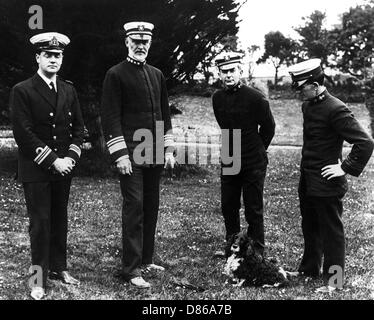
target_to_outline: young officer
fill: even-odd
[[[260,92],[241,83],[240,78],[242,73],[241,66],[241,55],[234,52],[229,52],[216,59],[216,62],[224,88],[215,92],[212,99],[214,113],[221,130],[228,130],[230,134],[229,145],[223,143],[222,147],[234,152],[233,144],[238,141],[233,141],[232,131],[239,128],[241,139],[241,154],[232,156],[240,161],[241,167],[238,173],[232,174],[225,174],[223,170],[221,176],[221,205],[226,231],[226,240],[240,231],[240,219],[239,212],[241,204],[240,200],[242,191],[245,209],[245,217],[248,224],[248,234],[254,241],[257,252],[262,255],[265,247],[263,210],[263,190],[268,160],[266,151],[274,135],[275,129],[275,124],[268,101]],[[226,166],[222,163],[222,170]]]
[[[343,207],[342,200],[348,188],[345,175],[349,174],[357,177],[361,174],[373,151],[373,141],[344,103],[329,93],[324,86],[324,73],[320,65],[321,59],[310,59],[290,67],[289,72],[292,78],[293,89],[299,91],[303,100],[302,109],[304,122],[303,127],[303,143],[301,165],[301,174],[299,188],[300,209],[302,218],[302,228],[304,239],[304,254],[298,271],[308,276],[320,276],[322,266],[322,273],[326,280],[334,274],[339,277],[335,283],[336,287],[342,288],[344,280],[345,256],[345,239],[342,218]],[[344,140],[353,145],[351,151],[343,161],[342,150]]]

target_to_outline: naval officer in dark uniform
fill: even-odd
[[[57,73],[60,69],[63,58],[63,50],[70,41],[68,37],[59,33],[52,32],[35,35],[30,40],[36,50],[36,60],[39,66],[36,75],[14,86],[10,95],[10,106],[14,137],[18,146],[18,179],[23,185],[28,215],[30,219],[29,234],[30,234],[32,265],[41,267],[42,273],[42,284],[32,286],[31,296],[35,299],[40,299],[44,296],[48,270],[50,279],[58,279],[69,284],[79,284],[67,271],[66,255],[67,247],[67,208],[73,169],[81,154],[81,146],[83,139],[83,122],[77,94],[72,84],[57,77]]]
[[[348,188],[346,174],[358,177],[369,160],[373,150],[373,140],[359,123],[346,105],[327,91],[324,85],[324,73],[320,65],[321,59],[311,59],[290,67],[289,72],[292,78],[294,89],[300,92],[303,100],[302,108],[303,118],[303,143],[301,164],[300,168],[301,174],[299,188],[300,209],[302,218],[302,228],[304,239],[304,253],[299,268],[299,272],[308,276],[320,276],[322,267],[322,274],[326,280],[334,279],[327,288],[341,288],[344,282],[345,254],[345,239],[342,218],[343,207],[342,200]],[[344,140],[353,145],[351,151],[343,161],[342,157],[342,149]]]
[[[128,50],[128,55],[126,59],[108,70],[104,80],[102,98],[102,122],[104,134],[110,154],[120,174],[120,185],[123,198],[122,217],[123,254],[122,259],[122,269],[123,277],[133,285],[140,288],[149,288],[151,284],[142,278],[142,270],[157,270],[164,271],[163,267],[153,263],[155,232],[159,207],[159,193],[160,175],[164,164],[173,167],[175,162],[172,129],[167,91],[164,77],[161,71],[145,62],[151,44],[153,24],[145,22],[129,22],[124,25],[126,36],[125,43]],[[145,158],[135,151],[144,145]],[[151,138],[143,141],[142,134]],[[161,135],[161,139],[157,139],[157,135]]]
[[[248,224],[247,234],[254,240],[257,252],[262,255],[265,247],[263,212],[263,190],[268,160],[266,151],[274,135],[275,129],[275,123],[267,99],[257,90],[242,84],[240,80],[242,72],[241,67],[241,54],[233,52],[228,52],[216,59],[216,62],[224,88],[215,92],[212,98],[214,113],[220,128],[229,132],[230,137],[228,146],[223,143],[222,148],[228,149],[230,153],[234,152],[233,157],[242,165],[238,173],[225,175],[224,170],[227,164],[222,163],[221,184],[221,205],[226,231],[226,240],[240,231],[240,218],[239,214],[241,193],[243,193],[245,212],[245,217]],[[232,133],[233,129],[239,129],[241,137],[241,154],[235,155],[234,142]]]

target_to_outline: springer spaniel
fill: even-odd
[[[288,285],[289,281],[288,276],[294,276],[293,272],[287,272],[282,268],[278,266],[273,262],[265,260],[261,255],[254,250],[254,242],[247,234],[246,229],[231,237],[231,241],[228,241],[226,249],[226,264],[223,273],[229,276],[236,284],[236,286],[247,286],[280,287]]]

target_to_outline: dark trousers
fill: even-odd
[[[255,247],[260,254],[262,255],[265,247],[264,232],[263,203],[263,190],[266,173],[266,167],[262,169],[255,169],[247,168],[243,166],[239,174],[235,175],[221,175],[221,203],[226,231],[226,241],[233,235],[240,232],[240,217],[239,212],[241,205],[241,194],[243,191],[243,198],[245,210],[245,217],[248,224],[248,234],[254,241]]]
[[[130,175],[120,175],[120,185],[123,198],[122,217],[122,237],[123,245],[122,268],[123,276],[128,279],[141,275],[140,268],[141,264],[149,264],[153,262],[153,258],[155,238],[155,233],[158,214],[160,190],[159,192],[160,177],[162,170],[162,166],[150,167],[145,167],[133,166],[133,173]]]
[[[45,288],[48,272],[48,270],[55,271],[63,271],[67,269],[66,257],[67,243],[67,231],[68,227],[67,218],[67,208],[70,190],[71,179],[66,179],[62,180],[49,182],[28,182],[23,184],[28,215],[30,221],[29,230],[31,249],[32,264],[40,266],[43,272],[43,285]]]
[[[342,220],[342,214],[343,210],[342,201],[343,196],[325,197],[314,197],[305,195],[305,189],[301,188],[299,191],[300,208],[302,219],[302,228],[304,239],[304,253],[301,263],[299,267],[299,271],[311,276],[319,276],[322,267],[323,276],[326,280],[334,274],[336,266],[340,267],[343,282],[344,276],[345,248],[345,241],[344,228]],[[323,258],[323,267],[322,264],[322,256]]]

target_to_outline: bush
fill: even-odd
[[[95,177],[113,177],[117,175],[115,168],[111,164],[110,159],[108,154],[104,154],[94,149],[88,150],[82,150],[81,158],[76,167],[74,175],[84,177],[84,176]],[[0,167],[0,172],[16,173],[17,167],[17,158],[18,160],[17,152],[18,152],[16,148],[1,148]]]
[[[18,157],[17,152],[18,152],[16,148],[1,148],[0,153],[1,151],[0,164],[0,173],[4,173],[4,172],[8,173],[15,174],[17,170],[17,161]]]
[[[365,102],[365,93],[364,93],[360,91],[349,93],[343,92],[339,90],[335,89],[331,89],[330,92],[339,99],[347,103],[361,103]]]
[[[214,92],[217,91],[215,87],[205,82],[196,82],[193,86],[188,84],[180,84],[174,87],[170,90],[169,91],[169,95],[180,95],[180,94],[196,96],[209,97],[211,97]]]
[[[269,86],[269,95],[270,99],[297,99],[298,95],[291,87],[289,84],[287,84],[283,85],[277,86],[277,88],[274,87],[274,85]]]
[[[75,170],[75,175],[82,177],[97,177],[102,178],[111,177],[113,178],[118,176],[117,170],[111,162],[110,157],[108,153],[103,153],[97,150],[93,149],[83,150],[82,153],[81,158]],[[193,164],[184,164],[182,165],[177,165],[172,171],[170,168],[163,171],[162,176],[165,178],[171,178],[181,180],[189,178],[189,177],[198,176],[202,178],[209,174],[209,170],[213,165],[208,166],[204,166]]]
[[[362,85],[351,82],[353,81],[348,81],[344,82],[338,81],[333,86],[330,84],[327,86],[328,90],[335,96],[344,102],[351,103],[361,103],[365,102],[365,93],[363,89]]]
[[[266,98],[269,98],[269,90],[268,83],[266,83],[260,80],[254,78],[250,80],[245,79],[244,83],[249,86],[257,90],[263,94]]]
[[[93,148],[87,150],[82,150],[81,160],[79,161],[75,170],[75,175],[83,177],[102,177],[100,178],[109,177],[114,177],[118,175],[115,168],[112,164],[109,154],[100,151]]]
[[[365,94],[361,87],[355,87],[351,86],[349,90],[344,86],[339,85],[335,86],[331,86],[326,81],[326,86],[329,92],[335,96],[339,99],[346,103],[361,103],[365,102]],[[291,87],[290,84],[281,84],[276,87],[269,81],[269,95],[271,99],[296,99],[298,95]]]
[[[212,165],[208,166],[206,165],[188,164],[185,164],[181,165],[177,165],[172,169],[168,168],[163,171],[162,176],[165,178],[170,178],[180,180],[188,179],[188,178],[197,176],[203,178],[205,178],[210,173],[209,168],[213,166]]]
[[[6,125],[10,123],[9,114],[8,102],[9,98],[9,89],[3,87],[1,83],[0,84],[0,125]]]

